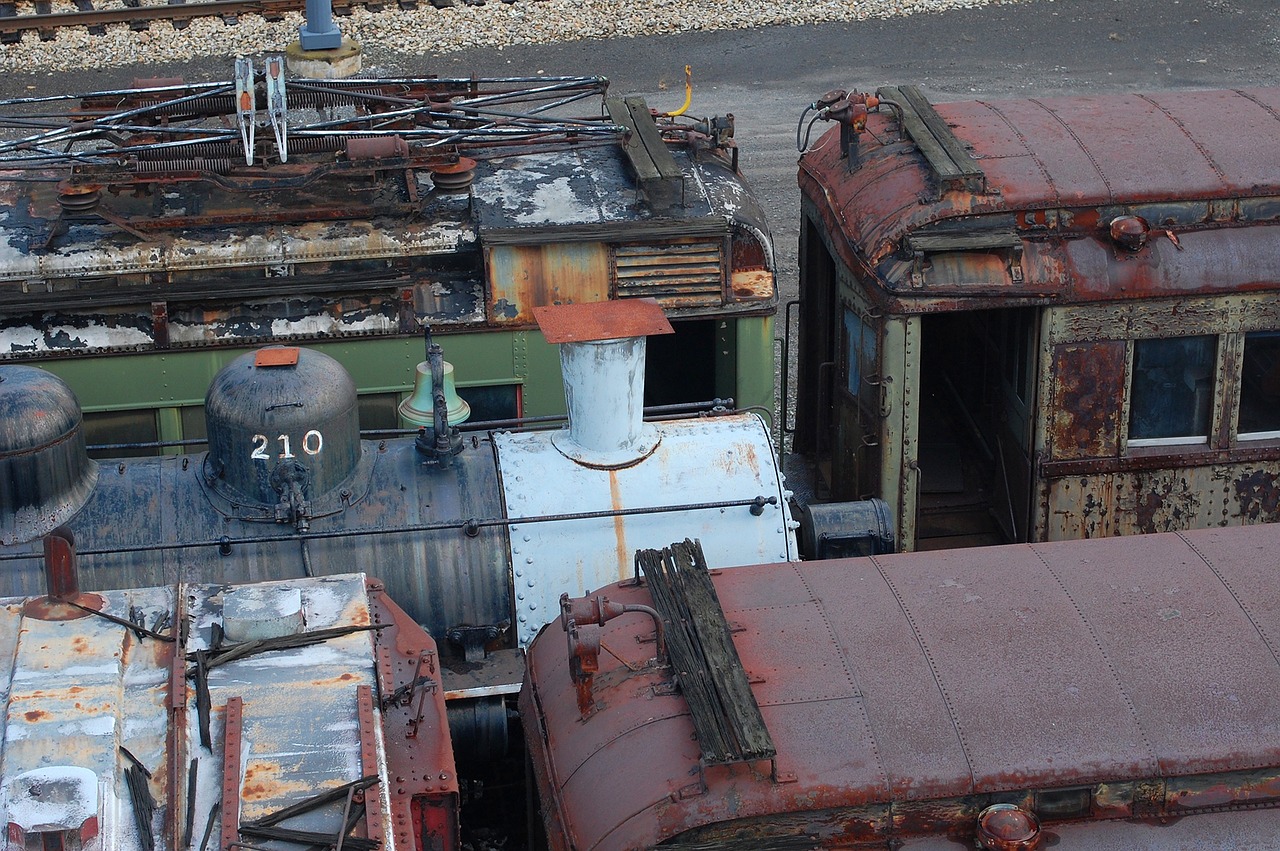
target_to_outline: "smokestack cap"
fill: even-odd
[[[659,303],[652,299],[630,299],[590,303],[535,306],[533,312],[540,329],[549,343],[558,344],[609,340],[675,333]]]

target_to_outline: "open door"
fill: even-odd
[[[1032,492],[1031,462],[1033,442],[1037,308],[1021,308],[928,315],[921,319],[921,352],[919,422],[919,485],[916,550],[985,545],[1027,540]]]

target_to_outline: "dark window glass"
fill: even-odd
[[[673,321],[674,333],[648,337],[646,344],[644,406],[656,406],[707,401],[717,397],[717,363],[731,377],[736,370],[736,360],[731,353],[735,347],[727,347],[723,356],[718,355],[716,320]],[[736,395],[732,381],[725,389],[728,395]],[[492,388],[467,388],[467,392],[478,391],[487,392]],[[471,404],[471,399],[460,388],[459,393]],[[492,419],[504,419],[509,414]],[[472,419],[479,419],[474,413]]]
[[[1130,390],[1130,441],[1207,438],[1210,425],[1217,337],[1205,335],[1191,337],[1135,341],[1132,383]]]
[[[471,407],[470,421],[479,422],[513,419],[521,416],[520,403],[520,384],[484,386],[458,387],[457,392]]]
[[[1238,427],[1238,434],[1280,432],[1280,331],[1250,333],[1246,334],[1240,392],[1240,407]]]
[[[363,431],[405,428],[405,424],[400,421],[398,411],[400,394],[393,392],[388,393],[380,393],[362,394],[358,396],[358,412],[359,428]]]
[[[1033,355],[1034,325],[1035,314],[1031,311],[1024,311],[1017,314],[1016,323],[1017,328],[1015,345],[1016,375],[1014,386],[1019,399],[1025,403],[1031,398],[1030,376]]]
[[[514,419],[521,416],[520,395],[520,385],[511,384],[487,386],[456,387],[457,394],[471,406],[468,422],[478,422]],[[404,429],[410,427],[400,419],[398,408],[401,394],[395,393],[361,394],[358,399],[360,427],[362,431]]]
[[[871,398],[878,396],[873,392],[874,386],[870,382],[876,380],[878,371],[878,340],[875,328],[867,324],[862,316],[852,310],[846,308],[844,315],[844,332],[847,390],[853,397],[860,397],[864,405],[871,405]]]
[[[86,443],[91,447],[109,445],[151,443],[158,441],[157,419],[154,410],[138,410],[85,413],[83,426]],[[140,457],[158,455],[159,451],[154,447],[139,448],[120,448],[91,450],[89,454],[92,458]]]
[[[204,405],[182,406],[179,410],[182,432],[183,440],[200,439],[207,437]],[[193,454],[207,451],[207,444],[200,444],[184,445],[180,451],[185,454]]]

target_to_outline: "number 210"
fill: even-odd
[[[317,430],[313,429],[306,432],[302,441],[302,450],[305,454],[314,456],[321,452],[323,444],[322,434]],[[270,460],[270,455],[266,452],[269,441],[265,435],[255,434],[252,439],[255,445],[250,457],[256,460]],[[286,434],[279,434],[276,439],[281,445],[281,451],[277,457],[287,459],[296,457],[291,450],[290,437]]]

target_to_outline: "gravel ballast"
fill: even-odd
[[[521,0],[511,3],[488,0],[482,5],[461,4],[438,9],[423,1],[415,10],[353,8],[350,14],[336,19],[343,35],[360,43],[367,51],[382,50],[405,54],[439,54],[472,48],[547,43],[576,39],[597,39],[885,18],[928,12],[1032,2],[1027,0],[726,0]],[[20,42],[0,46],[0,69],[7,71],[59,71],[113,67],[138,63],[186,62],[196,59],[281,51],[296,38],[303,15],[294,12],[275,22],[247,14],[231,25],[218,18],[196,18],[180,30],[165,22],[154,22],[146,31],[134,31],[124,24],[109,26],[105,34],[93,35],[84,28],[61,29],[51,41],[42,41],[35,32],[25,32]],[[71,2],[54,2],[54,11],[73,11]],[[31,13],[20,3],[19,14]]]

